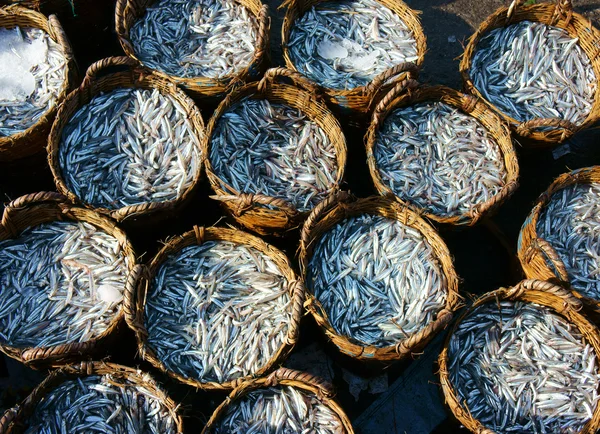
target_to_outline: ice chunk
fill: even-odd
[[[324,40],[318,44],[318,54],[325,59],[334,59],[338,58],[342,59],[348,57],[348,50],[342,45],[338,43],[334,42],[330,40]]]
[[[112,304],[113,303],[118,303],[122,301],[123,297],[122,293],[116,288],[114,286],[103,284],[98,287],[97,290],[98,295],[102,301]]]
[[[40,36],[30,42],[24,40],[19,29],[10,29],[0,28],[0,101],[11,102],[24,102],[35,90],[35,79],[31,71],[39,65],[46,62],[48,51],[48,46],[42,31],[37,34]]]
[[[373,68],[379,57],[380,52],[376,51],[372,51],[369,55],[363,56],[358,56],[347,59],[348,63],[351,63],[354,69],[359,70],[365,71]]]

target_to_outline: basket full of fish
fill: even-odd
[[[160,218],[177,211],[191,199],[200,178],[202,166],[201,141],[204,135],[204,124],[199,110],[191,99],[171,81],[160,77],[126,57],[114,57],[99,61],[91,65],[81,86],[68,96],[58,113],[50,134],[48,148],[48,160],[57,189],[71,200],[95,209],[112,217],[118,221]],[[114,71],[123,67],[125,71]]]
[[[131,433],[148,433],[181,434],[183,430],[183,421],[177,413],[178,405],[168,397],[149,374],[124,366],[102,362],[84,362],[80,364],[64,366],[52,372],[23,402],[20,406],[7,410],[0,421],[0,432],[7,434],[46,433],[64,433],[87,432],[124,434]]]
[[[459,302],[458,281],[448,249],[435,230],[416,213],[389,198],[376,197],[354,200],[345,192],[320,203],[308,218],[302,230],[300,248],[300,263],[306,287],[307,308],[330,340],[344,353],[358,360],[388,362],[405,358],[418,351],[449,323]]]
[[[283,432],[289,433],[353,434],[354,431],[348,417],[334,399],[331,386],[311,374],[281,368],[266,377],[242,381],[215,411],[201,434],[242,434],[250,432],[258,432],[267,434]]]
[[[286,3],[288,7],[282,29],[283,53],[287,66],[300,72],[319,85],[325,92],[328,102],[341,109],[343,113],[360,116],[369,113],[371,101],[382,90],[389,89],[395,81],[416,77],[426,50],[426,41],[417,14],[402,1],[378,0],[346,0],[340,1],[318,0],[292,0]]]
[[[485,103],[472,95],[464,94],[443,86],[427,86],[415,87],[417,83],[406,81],[398,84],[381,99],[374,110],[366,138],[367,159],[371,176],[378,192],[384,195],[394,195],[399,201],[431,219],[441,223],[456,225],[473,225],[483,216],[497,209],[518,187],[519,166],[508,127]]]
[[[215,194],[213,198],[219,201],[236,220],[247,228],[261,234],[281,234],[299,226],[314,206],[337,191],[342,180],[346,163],[346,142],[340,125],[320,96],[317,87],[299,73],[283,68],[274,68],[267,71],[261,82],[248,84],[230,93],[216,110],[208,124],[204,149],[206,173]]]
[[[600,259],[598,255],[600,251],[600,165],[576,170],[562,175],[555,180],[545,193],[541,195],[522,227],[519,238],[518,249],[518,256],[527,277],[544,280],[554,279],[569,287],[595,311],[600,313]]]
[[[217,97],[225,94],[237,83],[258,78],[269,63],[269,32],[270,20],[267,6],[262,4],[260,0],[118,0],[116,8],[116,31],[123,49],[128,56],[137,60],[163,77],[172,79],[194,97]]]
[[[565,140],[578,131],[595,123],[600,114],[600,96],[598,85],[600,74],[600,59],[597,54],[597,41],[600,37],[600,32],[593,27],[589,19],[574,12],[571,0],[558,0],[554,3],[528,4],[522,0],[514,0],[508,8],[501,8],[489,17],[470,39],[463,55],[460,67],[465,89],[489,102],[499,114],[507,120],[518,135],[538,141],[529,146],[548,146]]]
[[[600,337],[598,329],[579,312],[583,304],[568,291],[549,282],[534,280],[525,280],[511,288],[503,288],[480,297],[456,322],[439,357],[441,386],[448,405],[459,422],[474,433],[596,433],[600,425],[598,357],[600,353]]]
[[[38,367],[80,360],[102,350],[102,346],[118,333],[123,318],[122,301],[127,287],[135,282],[130,280],[135,261],[135,255],[125,233],[115,226],[114,221],[90,210],[74,206],[64,197],[56,193],[43,192],[24,196],[6,205],[0,226],[0,350],[9,356],[33,367]]]
[[[296,277],[286,256],[280,251],[256,237],[235,229],[196,227],[191,231],[170,240],[151,262],[148,268],[137,267],[137,288],[132,288],[125,301],[126,321],[136,335],[141,356],[159,369],[185,384],[204,389],[232,389],[237,382],[247,378],[264,375],[285,359],[297,341],[303,308],[304,294],[303,285]]]
[[[76,66],[70,44],[56,16],[47,17],[37,12],[15,5],[0,8],[0,161],[10,161],[29,156],[44,150],[50,129],[59,105],[75,86]]]

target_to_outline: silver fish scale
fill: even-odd
[[[453,216],[465,214],[497,195],[505,185],[507,174],[499,146],[479,121],[444,103],[438,102],[425,102],[395,110],[387,117],[377,135],[374,148],[374,155],[379,173],[384,184],[388,186],[396,196],[419,206],[436,215]]]
[[[23,28],[17,27],[24,40],[30,42],[43,39],[48,48],[46,61],[34,67],[29,71],[33,74],[35,81],[35,90],[24,102],[18,102],[0,101],[0,137],[13,135],[24,131],[36,124],[45,113],[55,106],[66,79],[67,61],[62,47],[51,39],[43,30],[35,28]]]
[[[157,89],[149,90],[120,88],[110,92],[97,95],[91,101],[76,112],[65,127],[62,135],[59,152],[59,164],[67,188],[85,202],[94,206],[112,209],[149,202],[161,202],[177,200],[192,185],[201,161],[199,139],[183,107],[172,96],[161,94]]]
[[[473,58],[470,72],[474,85],[484,96],[504,113],[521,122],[536,118],[552,118],[568,120],[578,126],[589,116],[597,86],[597,79],[588,57],[578,44],[578,39],[570,36],[565,30],[536,22],[525,21],[494,30],[480,40]]]
[[[302,390],[288,386],[253,391],[232,404],[224,415],[217,423],[212,432],[216,434],[244,434],[249,433],[274,434],[283,433],[287,434],[300,433],[337,434],[345,432],[342,423],[337,415],[326,405],[321,402],[317,397]]]
[[[295,67],[302,73],[323,86],[334,89],[347,90],[366,85],[376,76],[395,65],[407,62],[416,62],[418,58],[417,45],[413,34],[399,16],[382,4],[374,0],[346,1],[339,2],[323,2],[316,5],[295,21],[291,30],[288,45],[290,57]]]
[[[64,382],[50,391],[37,405],[31,417],[28,418],[26,434],[90,433],[123,434],[137,433],[144,434],[165,434],[178,432],[176,423],[168,409],[152,391],[144,387],[110,375],[93,375]]]
[[[211,139],[210,161],[215,174],[230,186],[242,193],[257,193],[287,200],[299,211],[308,211],[327,196],[337,185],[337,175],[338,165],[335,148],[324,130],[300,110],[278,103],[272,103],[264,99],[246,99],[235,105],[222,115],[217,124]]]
[[[461,403],[467,406],[472,416],[497,433],[578,433],[591,417],[598,402],[599,377],[595,352],[591,346],[585,342],[580,332],[563,318],[543,306],[528,303],[503,301],[499,306],[493,303],[484,304],[463,320],[452,336],[449,346],[449,375]]]
[[[191,246],[170,257],[160,268],[150,287],[145,310],[146,314],[145,323],[149,334],[148,343],[167,368],[185,377],[205,381],[224,382],[255,373],[267,363],[284,344],[292,320],[291,301],[287,281],[275,263],[263,253],[252,247],[224,241],[211,241],[198,246]]]
[[[103,333],[121,310],[121,302],[128,273],[128,261],[117,239],[87,223],[53,222],[27,229],[17,239],[0,241],[0,339],[4,344],[16,347],[46,347],[75,342],[85,342]]]
[[[420,232],[397,221],[378,216],[363,215],[345,220],[325,233],[315,246],[307,271],[307,284],[327,313],[332,326],[338,334],[347,336],[365,345],[384,347],[393,345],[419,331],[436,318],[438,312],[444,307],[447,295],[446,279],[431,247]]]
[[[244,5],[232,0],[159,0],[147,9],[147,13],[133,25],[130,31],[130,37],[136,56],[145,66],[173,76],[190,78],[197,77],[222,78],[237,74],[250,65],[254,56],[258,37],[259,24],[255,16]]]
[[[596,300],[600,300],[600,280],[598,276],[600,268],[600,185],[595,183],[589,184],[579,183],[567,187],[553,194],[548,204],[543,208],[536,226],[536,231],[539,237],[549,242],[565,265],[572,286],[581,293]]]

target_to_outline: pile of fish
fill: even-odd
[[[537,223],[536,230],[538,237],[547,241],[553,247],[564,264],[568,273],[569,280],[573,287],[582,294],[600,301],[600,280],[598,276],[600,268],[600,260],[599,256],[600,248],[600,185],[595,183],[577,183],[562,189],[553,194],[548,204],[543,208]]]
[[[215,434],[243,434],[253,432],[259,432],[264,434],[289,433],[304,433],[339,434],[345,432],[343,425],[336,413],[323,403],[313,394],[300,389],[289,386],[276,387],[251,392],[239,400],[232,403],[223,417],[216,424],[211,432]]]
[[[130,37],[136,56],[145,66],[173,76],[189,78],[198,77],[221,78],[234,75],[250,65],[255,53],[259,26],[257,19],[246,7],[234,0],[159,0],[148,8],[146,14],[134,24],[130,31]]]
[[[446,278],[431,246],[419,231],[397,221],[378,216],[363,215],[344,220],[324,234],[316,243],[307,271],[307,285],[324,308],[335,331],[364,345],[384,347],[393,345],[419,331],[436,318],[438,312],[444,307],[447,296]]]
[[[128,261],[117,239],[87,223],[53,222],[26,229],[15,239],[0,241],[0,339],[3,344],[15,347],[46,347],[75,342],[85,342],[103,333],[109,326],[119,312],[128,273]]]
[[[28,419],[25,434],[36,434],[90,432],[118,434],[143,433],[178,433],[176,422],[167,408],[156,395],[154,391],[143,386],[110,375],[92,376],[68,380],[48,392],[38,404],[32,414]]]
[[[291,299],[288,282],[277,265],[266,255],[253,247],[225,241],[209,241],[199,245],[189,246],[168,258],[159,269],[149,289],[145,310],[145,325],[148,332],[148,344],[168,369],[185,377],[204,382],[212,381],[220,383],[253,374],[265,366],[284,344],[292,320]]]
[[[536,118],[552,118],[566,120],[578,126],[586,119],[592,107],[597,86],[597,80],[589,59],[578,43],[578,38],[574,38],[562,29],[535,22],[524,21],[493,30],[480,41],[472,61],[470,74],[476,88],[503,113],[521,122]]]
[[[61,46],[55,42],[41,29],[15,27],[11,29],[0,28],[0,137],[13,135],[24,131],[36,124],[42,116],[55,106],[58,98],[65,84],[67,69],[67,59]]]
[[[304,113],[300,110],[283,104],[272,103],[264,99],[245,99],[228,110],[220,117],[211,139],[210,160],[213,171],[222,181],[242,193],[257,193],[286,200],[300,211],[307,211],[326,197],[337,184],[338,163],[334,146],[324,130]]]
[[[99,94],[75,113],[63,130],[59,151],[59,164],[67,188],[83,201],[97,207],[116,209],[126,206],[150,202],[162,202],[176,200],[193,185],[201,164],[199,135],[189,118],[184,107],[170,95],[160,93],[157,89],[149,90],[126,88],[120,88],[110,92]]]
[[[591,418],[598,402],[599,377],[596,355],[592,347],[585,342],[577,328],[547,308],[534,304],[504,301],[499,304],[491,303],[482,305],[464,319],[452,336],[449,347],[449,375],[460,402],[464,404],[472,416],[488,428],[498,433],[530,432],[535,433],[578,433]]]
[[[319,3],[312,7],[293,23],[288,44],[290,58],[296,69],[324,87],[341,90],[347,90],[366,85],[376,76],[395,65],[407,62],[416,62],[419,56],[414,34],[397,14],[376,0],[346,0],[338,2],[328,1]]]
[[[467,213],[497,195],[505,185],[507,173],[499,146],[483,125],[476,119],[442,102],[422,102],[408,107],[396,109],[386,118],[377,135],[373,151],[381,181],[399,198],[439,216],[455,216]]]

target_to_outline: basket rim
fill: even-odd
[[[22,423],[19,419],[23,417],[25,413],[35,410],[37,403],[41,400],[57,385],[72,378],[91,376],[114,375],[121,379],[129,380],[136,386],[140,385],[151,390],[155,397],[160,398],[160,402],[166,407],[175,423],[177,434],[183,433],[183,420],[177,411],[179,407],[168,395],[150,373],[122,365],[105,361],[87,361],[81,363],[62,366],[55,370],[50,372],[42,382],[36,386],[32,392],[16,407],[11,410],[15,412],[13,421],[9,421],[5,426],[0,425],[0,429],[5,428],[7,434],[15,433],[13,427]]]
[[[506,200],[512,196],[519,186],[519,164],[509,129],[503,119],[480,98],[440,85],[421,85],[402,94],[396,96],[394,88],[380,101],[383,108],[382,112],[375,110],[371,119],[365,138],[367,161],[371,178],[379,194],[393,196],[401,203],[430,220],[443,224],[472,226],[480,221],[485,215],[494,211]],[[402,199],[393,192],[383,180],[379,171],[375,157],[374,152],[379,131],[388,116],[397,109],[411,106],[425,101],[442,102],[477,120],[488,133],[498,148],[502,156],[504,169],[506,174],[506,182],[500,191],[485,202],[479,204],[467,212],[456,215],[439,215],[411,201]],[[498,127],[490,129],[481,121],[484,116]]]
[[[2,22],[12,16],[17,16],[21,19],[29,21],[27,27],[36,28],[42,30],[51,39],[61,47],[65,60],[65,79],[54,104],[32,125],[27,129],[8,136],[0,136],[0,149],[7,146],[11,146],[20,141],[28,139],[32,135],[37,134],[42,132],[44,128],[49,128],[60,106],[72,89],[76,86],[77,66],[71,45],[60,23],[55,15],[46,16],[37,11],[23,7],[17,4],[0,7],[0,28],[13,28],[17,26],[6,27]],[[24,152],[18,152],[19,156],[15,157],[9,157],[9,161],[32,155],[30,149]]]
[[[124,313],[126,321],[130,329],[134,332],[138,346],[138,351],[142,358],[150,363],[156,368],[182,383],[204,390],[231,390],[239,383],[268,373],[289,354],[297,341],[299,332],[299,324],[303,315],[304,289],[302,283],[297,277],[287,256],[279,249],[267,243],[258,237],[238,229],[215,226],[206,228],[195,226],[193,229],[166,241],[163,247],[151,260],[147,266],[139,266],[136,272],[135,284],[129,287],[125,299]],[[201,245],[209,241],[229,241],[235,244],[255,248],[270,258],[275,263],[287,282],[291,303],[290,308],[292,315],[286,340],[282,343],[278,350],[269,361],[256,372],[220,383],[216,381],[203,381],[196,378],[187,377],[170,369],[159,359],[154,350],[148,343],[148,334],[145,324],[145,311],[146,299],[150,285],[157,272],[168,258],[189,246]]]
[[[174,209],[182,205],[193,196],[201,179],[203,158],[201,141],[206,134],[206,129],[199,109],[192,99],[171,80],[165,79],[142,67],[135,67],[129,72],[116,72],[84,82],[67,96],[59,108],[48,138],[47,153],[47,159],[57,190],[73,202],[90,209],[109,216],[119,222],[123,222],[141,215],[147,216]],[[194,146],[199,153],[198,164],[192,183],[175,199],[138,203],[113,209],[98,207],[86,202],[67,187],[59,161],[59,152],[61,148],[63,130],[79,110],[88,105],[93,98],[104,93],[109,93],[118,89],[134,89],[157,90],[164,96],[170,96],[181,101],[181,105],[186,112],[185,117],[190,123],[195,138],[197,142]],[[109,61],[115,58],[108,58],[103,61]]]
[[[281,32],[281,44],[283,57],[287,68],[300,72],[292,61],[289,51],[289,40],[295,21],[305,14],[311,7],[319,3],[323,3],[330,0],[287,0],[283,2],[281,7],[286,7],[286,11]],[[427,50],[426,43],[426,36],[424,32],[419,17],[421,12],[411,8],[402,0],[374,0],[391,10],[394,14],[398,16],[405,14],[408,18],[409,23],[402,19],[402,20],[414,35],[416,42],[418,59],[413,63],[420,69],[423,64]],[[362,86],[358,86],[349,90],[323,87],[326,93],[335,97],[348,97],[364,95],[368,93],[370,85],[369,84]],[[381,74],[384,74],[393,68],[389,68]]]
[[[126,55],[135,60],[161,78],[172,80],[191,89],[204,89],[208,87],[218,87],[227,92],[232,89],[234,85],[245,80],[252,75],[252,71],[265,61],[265,57],[269,57],[269,39],[271,19],[269,15],[269,7],[260,0],[234,0],[245,8],[257,19],[257,37],[254,54],[248,65],[239,71],[229,75],[218,78],[212,78],[204,76],[186,77],[171,75],[160,70],[148,67],[137,56],[134,50],[129,33],[131,28],[126,25],[126,15],[135,13],[135,22],[139,21],[146,13],[147,6],[143,6],[139,1],[131,0],[117,0],[115,11],[115,31],[120,44]],[[260,10],[258,14],[253,12],[245,3],[253,3],[256,8]],[[151,0],[155,2],[160,0]]]
[[[447,405],[456,419],[470,431],[488,434],[496,432],[485,426],[471,415],[470,411],[459,402],[457,393],[449,377],[448,367],[449,361],[449,347],[451,339],[463,320],[473,313],[481,305],[492,302],[506,301],[520,301],[537,304],[545,307],[565,318],[572,324],[578,328],[584,338],[593,348],[597,356],[600,355],[600,335],[597,327],[583,314],[579,312],[582,307],[581,301],[572,295],[572,292],[548,281],[529,279],[507,288],[503,287],[480,296],[467,308],[459,315],[446,337],[438,359],[441,388]],[[600,425],[600,404],[597,404],[592,417],[580,432],[582,434],[595,433]],[[551,303],[561,303],[562,310],[556,309]]]
[[[519,5],[517,10],[508,20],[508,14],[512,12],[508,6],[501,6],[486,19],[469,39],[460,59],[459,70],[462,78],[464,90],[482,99],[503,119],[508,123],[510,127],[518,133],[519,127],[528,121],[521,122],[500,110],[475,87],[470,75],[470,68],[480,40],[496,28],[505,27],[523,21],[534,21],[560,28],[568,32],[571,36],[579,37],[580,31],[574,24],[586,29],[596,37],[596,39],[600,38],[600,31],[593,26],[590,20],[571,10],[567,21],[561,20],[551,24],[551,19],[542,20],[540,16],[552,15],[556,10],[557,5],[550,3],[541,3],[530,5]],[[587,127],[600,119],[600,51],[593,53],[589,52],[580,42],[577,43],[587,56],[595,73],[597,86],[592,107],[586,119],[567,135],[567,129],[558,137],[550,136],[551,131],[545,132],[533,129],[522,137],[531,138],[543,142],[562,142],[575,133]],[[552,131],[561,131],[558,128]],[[530,119],[542,119],[534,117]]]
[[[65,198],[61,198],[55,193],[49,193],[55,197],[48,200],[48,193],[40,192],[33,194],[22,196],[7,205],[3,213],[0,228],[7,233],[0,233],[0,239],[4,240],[19,238],[22,232],[27,229],[41,224],[62,221],[81,222],[90,224],[103,232],[113,236],[118,242],[122,250],[122,254],[128,261],[126,280],[124,284],[124,294],[128,292],[130,287],[134,284],[132,273],[137,262],[135,251],[125,232],[111,219],[95,211],[72,204]],[[71,357],[77,354],[89,352],[99,343],[115,332],[124,319],[124,307],[121,301],[118,311],[113,317],[105,330],[96,336],[84,342],[76,342],[40,347],[17,347],[0,342],[0,349],[3,353],[32,367],[40,363],[52,363],[61,357]],[[28,214],[33,213],[48,213],[43,223],[29,224]],[[53,212],[57,213],[57,217],[53,216]],[[50,202],[59,199],[54,203]]]
[[[264,194],[260,192],[256,193],[240,192],[226,182],[214,171],[210,156],[212,148],[212,140],[219,122],[224,114],[247,99],[262,99],[300,110],[326,134],[335,149],[337,163],[336,184],[328,191],[328,196],[336,193],[339,189],[345,174],[348,150],[346,139],[340,123],[320,97],[299,86],[273,82],[261,89],[261,82],[253,82],[244,85],[228,94],[213,113],[206,127],[206,134],[201,142],[204,171],[209,181],[211,188],[217,197],[223,195],[232,195],[240,198],[240,206],[231,205],[227,202],[222,202],[234,216],[240,216],[243,212],[235,212],[236,208],[241,208],[244,212],[248,212],[241,205],[246,205],[250,210],[258,209],[267,216],[282,216],[295,224],[299,223],[310,214],[310,210],[304,211],[299,210],[285,199]],[[303,107],[304,103],[314,105],[332,125],[337,131],[333,132],[324,126],[323,122],[307,112]],[[263,196],[273,201],[283,201],[287,206],[279,206],[277,202],[273,204],[276,209],[270,209],[255,203],[251,198],[258,195]],[[299,95],[290,96],[290,91]],[[244,204],[246,198],[248,203]]]
[[[354,358],[365,361],[377,360],[384,361],[392,361],[402,359],[427,342],[450,322],[454,313],[459,306],[461,297],[458,290],[459,278],[454,268],[451,255],[445,243],[434,227],[408,207],[402,205],[389,196],[374,196],[356,199],[343,192],[321,203],[322,207],[314,210],[306,221],[302,230],[299,252],[299,260],[302,277],[306,283],[306,307],[327,336],[340,351]],[[381,347],[363,344],[351,338],[338,333],[332,326],[327,314],[307,283],[308,264],[313,253],[314,245],[327,231],[349,217],[366,214],[377,215],[396,220],[411,228],[420,232],[433,251],[446,281],[445,288],[447,295],[444,307],[439,310],[435,320],[424,326],[418,331],[392,345]]]

